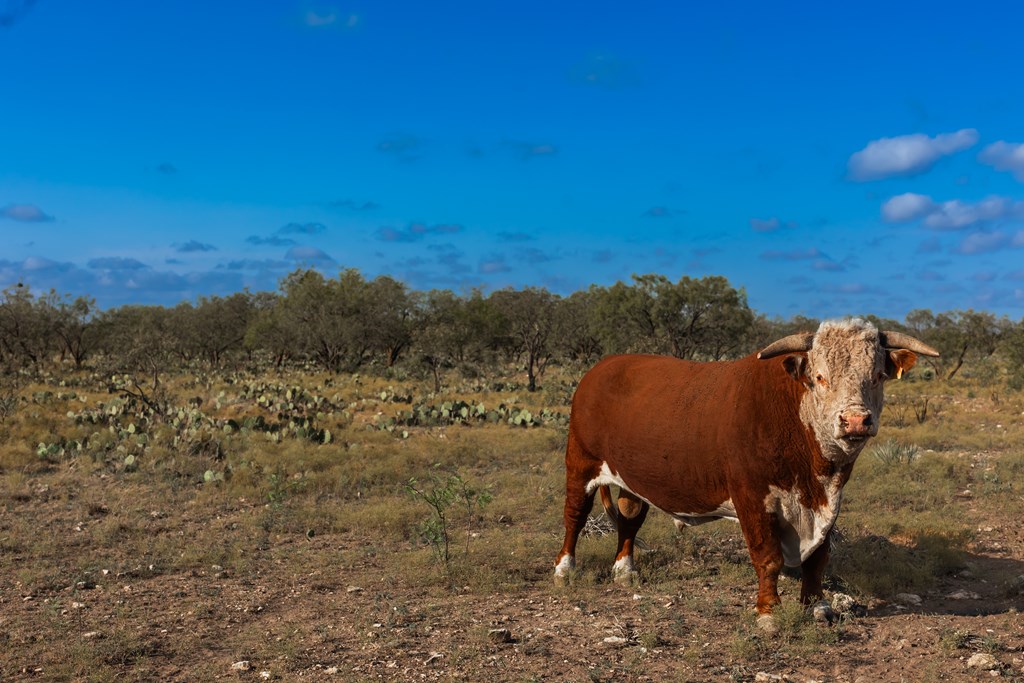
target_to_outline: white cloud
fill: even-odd
[[[53,270],[68,269],[72,264],[62,264],[44,257],[30,256],[21,264],[23,269],[27,271]]]
[[[1005,248],[1011,241],[1010,236],[1003,232],[997,231],[995,232],[978,232],[967,235],[962,241],[957,249],[958,252],[964,254],[973,254],[993,252]]]
[[[1010,171],[1018,181],[1024,182],[1024,144],[1018,143],[1008,143],[1004,141],[998,141],[983,148],[977,157],[980,162],[991,166],[1000,171]]]
[[[50,222],[55,219],[36,206],[29,204],[11,204],[0,209],[0,217],[22,222]]]
[[[877,180],[895,176],[914,176],[928,171],[940,158],[968,148],[976,144],[979,138],[977,129],[962,129],[955,132],[941,134],[931,137],[924,134],[914,134],[880,139],[869,142],[865,148],[853,154],[848,161],[848,174],[851,179],[857,181]]]
[[[1024,202],[1010,200],[1004,197],[998,197],[992,196],[977,202],[966,202],[959,200],[952,200],[936,205],[924,220],[924,224],[930,228],[938,230],[958,230],[982,223],[986,223],[1007,218],[1019,218],[1024,217]]]
[[[770,250],[762,252],[761,258],[765,260],[780,260],[791,261],[809,259],[830,258],[815,247],[808,247],[807,249],[777,250]]]
[[[594,54],[572,67],[569,73],[570,81],[581,84],[598,86],[610,89],[616,89],[634,86],[640,84],[640,79],[634,66],[614,55],[606,54]]]
[[[882,215],[885,222],[898,223],[914,221],[930,213],[934,208],[934,203],[932,199],[925,195],[908,192],[892,197],[882,205]]]
[[[314,10],[310,10],[305,13],[304,21],[307,26],[316,27],[331,25],[338,20],[338,16],[336,12],[329,10],[321,12]]]
[[[305,11],[302,15],[302,23],[312,29],[322,29],[328,27],[346,29],[355,29],[359,24],[359,15],[353,12],[346,13],[335,7],[313,7]]]
[[[905,193],[891,198],[884,203],[881,210],[883,220],[892,223],[902,223],[922,220],[924,226],[934,230],[946,231],[966,229],[973,226],[987,224],[1006,219],[1024,219],[1024,201],[1016,201],[1005,197],[991,196],[976,202],[970,202],[957,199],[936,203],[930,196],[911,193]]]
[[[750,227],[756,232],[772,232],[778,229],[781,224],[777,217],[771,217],[773,218],[766,219],[750,218]]]

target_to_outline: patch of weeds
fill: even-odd
[[[986,635],[976,638],[973,644],[979,650],[992,654],[1000,652],[1004,649],[1002,644],[999,640],[998,637],[992,634],[986,634]]]
[[[888,440],[874,447],[870,452],[878,461],[888,466],[899,465],[908,465],[914,462],[919,456],[921,451],[920,447],[914,444],[905,444],[893,439]]]
[[[137,661],[153,656],[159,652],[159,647],[156,643],[146,640],[140,635],[123,630],[119,630],[113,633],[110,637],[99,640],[96,649],[97,653],[102,660],[109,665],[117,667],[124,667],[134,665]]]
[[[759,634],[753,633],[748,627],[735,631],[727,646],[729,652],[733,658],[745,661],[751,661],[761,658],[764,645]]]
[[[824,646],[836,645],[841,639],[843,632],[842,624],[827,627],[817,623],[808,607],[796,601],[786,601],[776,606],[772,614],[777,632],[771,635],[766,634],[755,624],[756,615],[752,613],[746,615],[727,647],[734,657],[747,661],[762,660],[768,657],[783,654],[802,656],[817,652]]]
[[[267,533],[285,521],[285,513],[286,503],[295,495],[302,492],[307,482],[301,473],[294,476],[289,477],[282,467],[278,466],[267,478],[266,498],[268,503],[266,513],[263,520],[263,530]]]
[[[969,645],[972,637],[969,631],[958,629],[943,629],[939,635],[939,647],[946,655],[950,655],[961,649],[966,649]]]
[[[811,611],[807,607],[796,601],[788,601],[776,607],[773,614],[778,632],[776,637],[789,643],[804,646],[812,646],[838,643],[840,628],[826,628],[819,625],[814,621]]]
[[[959,650],[966,649],[994,654],[1003,651],[1003,646],[997,637],[992,634],[977,636],[965,629],[957,629],[947,628],[939,631],[939,646],[942,652],[948,655],[953,655]]]
[[[446,572],[450,570],[452,537],[452,525],[457,523],[457,518],[460,513],[464,513],[463,523],[466,529],[466,544],[464,554],[468,555],[469,543],[473,533],[474,523],[478,513],[491,499],[490,492],[473,489],[459,474],[450,474],[445,480],[433,475],[429,484],[422,484],[415,478],[410,479],[405,488],[414,500],[422,501],[430,509],[430,516],[418,524],[417,530],[421,538],[431,546],[436,558],[444,567]]]
[[[639,633],[635,636],[637,641],[640,646],[650,650],[666,644],[666,641],[660,637],[658,633],[654,631],[644,631]]]
[[[669,631],[673,636],[682,637],[690,633],[690,629],[683,617],[678,615],[673,617],[669,625]]]
[[[0,390],[0,425],[2,425],[7,419],[15,414],[19,405],[19,397],[15,387],[6,387]]]
[[[302,478],[292,478],[287,476],[282,468],[278,468],[277,470],[269,475],[268,480],[267,499],[271,506],[278,508],[282,506],[287,499],[297,492],[301,491],[304,485]]]
[[[754,680],[755,675],[750,668],[740,664],[738,664],[731,667],[728,674],[730,680],[740,682]]]
[[[1019,453],[1007,453],[995,458],[984,457],[979,460],[972,473],[975,481],[972,490],[979,496],[1003,495],[1024,489],[1024,456]]]

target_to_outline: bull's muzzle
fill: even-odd
[[[848,439],[861,439],[873,436],[877,433],[877,425],[871,413],[869,412],[862,412],[850,411],[839,415],[839,434],[841,438]]]

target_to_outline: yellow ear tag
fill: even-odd
[[[896,372],[896,377],[897,379],[901,379],[903,372],[903,368],[901,367],[897,367]]]

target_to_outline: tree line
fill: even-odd
[[[786,320],[757,314],[749,306],[744,290],[732,287],[725,277],[682,278],[674,282],[660,274],[635,275],[630,281],[585,289],[563,297],[538,287],[457,294],[447,289],[416,291],[388,275],[369,279],[353,268],[329,278],[314,270],[298,269],[283,278],[278,292],[240,292],[224,297],[210,296],[172,307],[132,305],[101,311],[90,296],[69,297],[53,291],[37,294],[20,285],[4,290],[0,302],[0,367],[5,373],[38,371],[56,365],[150,374],[155,386],[161,373],[192,362],[217,367],[230,363],[311,363],[328,372],[347,372],[399,366],[432,378],[438,390],[448,369],[478,374],[503,363],[523,369],[532,392],[551,363],[588,365],[607,354],[631,352],[660,353],[691,360],[721,360],[742,356],[788,333],[815,329],[820,321],[799,316]],[[906,331],[941,350],[941,359],[927,359],[935,376],[952,379],[966,366],[993,371],[991,359],[1002,356],[1011,370],[1011,384],[1024,387],[1024,322],[972,310],[937,313],[918,308],[899,321],[866,316],[880,328]]]

